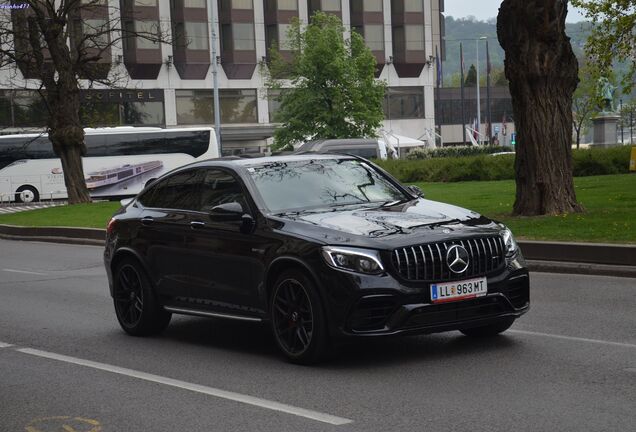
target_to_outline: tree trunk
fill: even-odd
[[[79,119],[79,107],[80,103],[79,90],[71,85],[66,87],[67,91],[59,90],[64,87],[60,77],[57,90],[52,92],[48,97],[50,111],[49,136],[56,154],[61,160],[65,184],[67,190],[69,204],[87,203],[92,201],[85,181],[82,157],[86,152],[84,141],[84,132]]]
[[[567,0],[504,0],[499,12],[497,26],[498,38],[505,51],[505,69],[511,92],[517,135],[517,153],[515,161],[516,179],[516,199],[513,212],[517,215],[532,215],[559,214],[582,211],[582,207],[577,203],[573,184],[571,140],[572,122],[572,97],[578,83],[578,64],[565,31],[565,20],[567,12]]]

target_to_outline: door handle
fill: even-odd
[[[144,225],[149,225],[153,223],[155,218],[148,216],[141,218],[141,223]]]
[[[200,221],[191,221],[190,224],[191,228],[196,229],[202,228],[205,227],[205,223]]]

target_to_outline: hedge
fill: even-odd
[[[484,155],[496,153],[514,151],[511,147],[495,146],[459,146],[445,147],[430,149],[416,149],[410,152],[406,157],[408,160],[427,159],[443,157],[456,157],[471,156]]]
[[[482,155],[466,157],[451,157],[428,159],[375,161],[382,167],[403,182],[452,182],[477,180],[481,181],[492,180],[506,180],[515,178],[514,163],[515,155]],[[589,149],[573,150],[573,168],[575,177],[628,173],[631,148],[629,145],[604,149]]]

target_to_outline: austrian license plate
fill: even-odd
[[[433,303],[439,303],[469,299],[484,296],[487,294],[487,278],[477,278],[479,279],[466,280],[440,284],[431,284],[431,299]]]

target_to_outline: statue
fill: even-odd
[[[603,101],[601,108],[604,112],[614,112],[615,110],[613,104],[614,95],[617,87],[611,84],[607,77],[604,77],[599,78],[597,86],[598,86],[597,93],[598,97]]]

